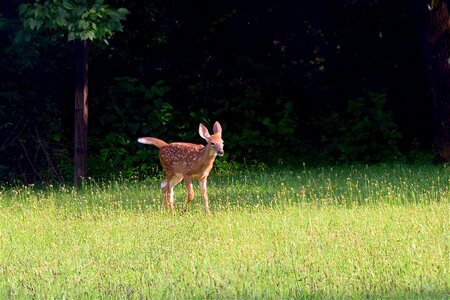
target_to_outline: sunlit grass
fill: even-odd
[[[198,191],[192,206],[186,214],[170,215],[163,209],[158,179],[119,179],[109,182],[87,180],[82,190],[60,186],[41,188],[30,186],[3,186],[0,190],[0,298],[170,298],[312,298],[366,297],[447,298],[450,289],[449,262],[450,169],[446,166],[419,166],[388,165],[375,167],[351,166],[313,169],[242,172],[231,174],[213,174],[208,182],[212,215],[203,215],[201,196]],[[181,184],[176,190],[177,210],[183,203],[187,193]]]

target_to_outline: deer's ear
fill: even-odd
[[[214,134],[218,134],[220,137],[222,133],[222,128],[219,122],[217,121],[216,121],[213,127],[213,130]]]
[[[210,138],[210,135],[208,129],[202,124],[200,124],[199,127],[199,134],[203,139],[208,140],[206,139]]]

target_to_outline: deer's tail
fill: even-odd
[[[138,142],[144,144],[150,144],[155,146],[159,148],[163,147],[164,146],[168,145],[167,143],[162,140],[156,138],[150,137],[143,137],[138,139]]]

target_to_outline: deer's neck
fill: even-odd
[[[200,152],[200,154],[197,159],[198,159],[197,164],[197,172],[202,174],[207,176],[212,168],[215,159],[217,155],[217,153],[208,145],[207,144]]]
[[[209,161],[213,162],[215,159],[217,155],[216,151],[213,149],[208,145],[206,145],[200,152],[200,156],[201,160],[205,161]]]

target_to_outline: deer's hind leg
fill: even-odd
[[[194,197],[194,191],[192,182],[192,178],[189,176],[185,176],[184,178],[188,194],[188,198],[184,206],[183,210],[186,211],[188,207],[188,206],[193,199]]]
[[[174,195],[173,188],[183,179],[182,176],[180,176],[176,174],[171,174],[167,176],[167,177],[161,184],[161,189],[163,194],[164,202],[167,208],[171,211],[173,211],[174,207]]]

